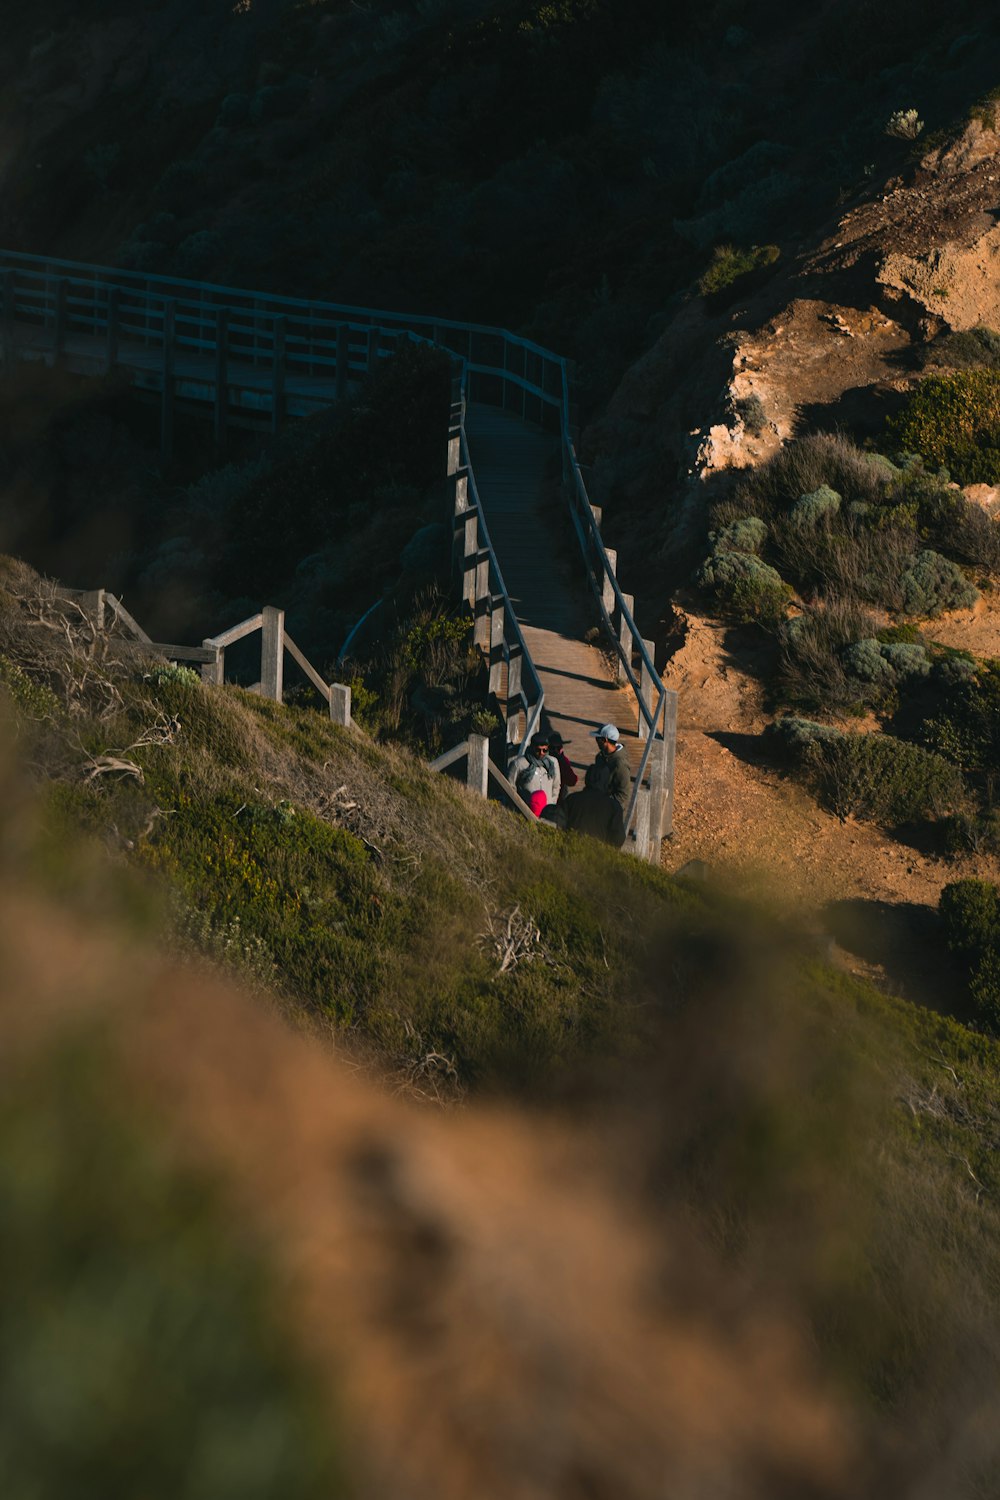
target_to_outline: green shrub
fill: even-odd
[[[931,660],[922,644],[901,642],[895,643],[882,643],[881,652],[883,657],[891,666],[900,680],[927,677],[931,670]]]
[[[934,465],[946,467],[960,484],[983,482],[992,484],[1000,480],[1000,371],[992,369],[973,369],[946,376],[932,376],[921,381],[898,416],[889,420],[886,430],[890,441],[901,450],[917,453]]]
[[[959,771],[941,757],[898,739],[882,734],[845,734],[813,742],[806,752],[802,766],[817,798],[843,821],[849,816],[895,825],[940,816],[953,810],[964,799],[964,785]]]
[[[883,654],[880,644],[877,640],[869,638],[849,645],[843,653],[845,667],[850,676],[874,687],[889,690],[896,686],[897,674],[891,663]]]
[[[882,465],[841,434],[813,434],[788,443],[766,463],[746,475],[739,484],[733,504],[739,514],[756,514],[766,519],[778,513],[789,511],[801,495],[813,493],[825,485],[841,496],[844,502],[880,503],[893,476]]]
[[[939,900],[939,917],[947,946],[954,952],[969,955],[976,955],[1000,939],[1000,892],[995,884],[981,879],[964,879],[944,885]]]
[[[760,398],[752,392],[749,396],[737,399],[734,404],[736,412],[746,429],[752,436],[759,437],[765,429],[768,423],[766,408]]]
[[[834,727],[793,715],[785,715],[773,721],[765,730],[765,737],[782,756],[794,762],[800,760],[814,743],[838,738],[842,732]]]
[[[210,1496],[215,1500],[334,1500],[353,1492],[343,1473],[343,1432],[281,1317],[283,1280],[244,1227],[234,1226],[232,1210],[207,1172],[186,1168],[170,1133],[136,1095],[101,1028],[78,1017],[55,1039],[25,1050],[5,1079],[0,1112],[0,1201],[3,1205],[0,1266],[0,1356],[7,1371],[0,1420],[5,1495],[14,1497],[86,1494],[117,1500]]]
[[[972,664],[960,658],[947,658],[935,665],[932,682],[942,690],[937,707],[920,721],[915,734],[922,744],[968,771],[991,771],[1000,766],[1000,663],[995,661],[984,664],[977,673]]]
[[[191,668],[181,664],[171,663],[164,664],[153,667],[147,675],[149,681],[156,687],[160,687],[166,684],[177,684],[192,687],[199,687],[201,680],[199,674]]]
[[[709,539],[715,553],[733,552],[760,555],[768,536],[768,528],[762,520],[754,516],[745,516],[711,533]]]
[[[832,519],[839,512],[841,505],[841,496],[824,483],[811,493],[801,495],[790,511],[790,521],[799,528],[814,528],[821,520]]]
[[[944,366],[957,370],[980,368],[1000,370],[1000,334],[984,325],[965,330],[951,330],[939,335],[927,346],[924,357],[925,364]]]
[[[864,608],[853,601],[835,598],[812,606],[786,622],[779,635],[780,651],[776,679],[776,691],[784,701],[808,707],[832,710],[853,709],[863,697],[857,679],[850,676],[844,661],[844,652],[859,639],[870,639],[875,635],[876,621]]]
[[[971,607],[980,596],[978,591],[969,581],[956,563],[934,551],[927,548],[918,554],[910,567],[901,576],[902,606],[908,614],[932,617],[947,610]]]
[[[970,978],[969,991],[977,1020],[991,1033],[1000,1035],[1000,949],[995,945],[985,949]]]
[[[6,690],[19,712],[27,718],[38,720],[55,717],[60,711],[59,702],[55,694],[45,683],[30,675],[16,662],[0,652],[0,686]]]
[[[776,262],[780,254],[779,248],[772,244],[741,249],[729,244],[722,244],[714,249],[711,262],[698,280],[697,287],[700,294],[706,296],[718,294],[746,275]]]
[[[698,576],[698,584],[713,591],[722,612],[739,623],[757,623],[770,627],[778,625],[785,617],[791,592],[778,573],[754,554],[731,551],[715,552],[703,565]]]

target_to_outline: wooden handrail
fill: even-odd
[[[213,647],[225,648],[233,644],[260,629],[263,623],[263,613],[258,614],[225,631],[214,637],[206,638],[206,645]]]
[[[525,714],[525,739],[540,720],[545,695],[513,613],[480,503],[464,430],[464,409],[469,399],[499,404],[528,420],[559,427],[570,510],[600,612],[638,706],[644,751],[627,816],[630,824],[638,806],[641,781],[648,767],[656,801],[671,802],[676,699],[657,674],[652,652],[635,623],[632,598],[620,589],[616,559],[603,544],[598,514],[589,499],[574,445],[568,361],[542,346],[499,327],[279,295],[0,250],[0,330],[5,350],[16,350],[19,328],[27,355],[55,360],[77,357],[87,369],[95,362],[92,348],[80,352],[81,337],[96,346],[107,370],[132,361],[135,381],[161,393],[164,448],[168,452],[175,384],[187,380],[183,391],[212,406],[219,443],[232,407],[267,415],[275,428],[293,399],[299,412],[343,398],[351,382],[403,337],[450,350],[461,370],[461,407],[454,464],[449,442],[449,472],[456,476],[462,463],[477,534],[467,555],[466,596],[476,612],[477,643],[490,657],[490,690],[495,692],[503,660]],[[204,671],[217,677],[223,649],[259,626],[261,616],[190,649],[217,652]],[[179,374],[178,353],[200,362],[197,376]],[[295,648],[289,652],[321,692],[320,684]],[[118,617],[144,635],[116,600]],[[140,346],[147,365],[135,364],[134,346]]]

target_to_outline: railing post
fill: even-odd
[[[261,696],[279,703],[283,702],[284,611],[272,606],[264,606],[263,611],[261,654]]]
[[[335,400],[339,403],[342,402],[346,393],[349,374],[349,329],[347,324],[338,324],[336,338]]]
[[[277,434],[283,418],[285,377],[286,318],[280,315],[273,320],[273,356],[271,434]]]
[[[105,589],[99,589],[84,592],[81,601],[84,608],[93,615],[96,629],[102,633],[105,628]]]
[[[367,371],[369,375],[373,373],[378,362],[380,341],[380,331],[377,325],[372,324],[369,328],[367,339]]]
[[[665,697],[661,781],[662,779],[662,806],[661,837],[671,837],[673,830],[673,817],[677,720],[677,692],[668,690]]]
[[[224,685],[224,648],[216,646],[211,637],[202,641],[203,647],[215,649],[215,658],[214,662],[202,664],[201,671],[202,681],[207,684],[219,686]]]
[[[486,798],[488,794],[489,754],[489,741],[487,737],[470,733],[468,741],[467,774],[467,785],[481,797]]]
[[[66,278],[60,277],[55,282],[54,307],[53,364],[59,364],[65,351],[66,335],[68,284]]]
[[[628,675],[625,665],[625,658],[631,665],[633,642],[632,631],[628,621],[634,607],[634,596],[623,593],[624,607],[621,612],[619,623],[618,640],[620,648],[620,653],[616,660],[615,672],[617,681],[621,682],[627,679]]]
[[[161,413],[161,455],[165,462],[171,457],[173,445],[175,335],[176,305],[175,299],[169,299],[164,304],[163,315],[162,388]]]
[[[613,614],[615,603],[615,595],[611,577],[616,575],[617,561],[617,550],[606,548],[605,551],[611,575],[604,573],[602,581],[602,598],[605,609],[610,618]]]
[[[490,694],[500,696],[504,671],[504,658],[503,654],[505,621],[505,614],[502,595],[493,595],[491,603],[488,690]]]
[[[349,728],[352,724],[351,709],[351,686],[335,683],[330,685],[330,718],[333,723]]]
[[[0,320],[0,356],[6,369],[13,365],[15,353],[14,331],[16,290],[15,277],[16,273],[10,269],[5,269],[0,272]]]
[[[626,850],[639,858],[648,860],[650,856],[650,826],[651,796],[649,787],[641,786],[637,792],[634,816],[634,838],[630,837],[626,843]]]
[[[489,578],[490,566],[490,553],[483,548],[477,554],[475,573],[475,596],[473,606],[474,614],[473,637],[474,645],[485,653],[489,653],[491,642],[491,629],[492,601]]]
[[[111,374],[116,367],[118,356],[120,300],[120,288],[112,286],[108,289],[105,364],[107,374]]]
[[[478,547],[478,520],[476,510],[470,509],[464,513],[463,535],[462,598],[474,612],[476,605]]]
[[[655,686],[644,657],[640,663],[640,690],[642,703],[650,713],[654,698],[658,696]],[[638,736],[640,741],[646,740],[650,732],[644,716],[640,710],[638,729]],[[655,651],[654,642],[647,640],[643,640],[642,645],[645,649],[646,654],[652,663],[655,659]]]
[[[214,449],[217,457],[222,457],[226,451],[228,431],[228,397],[227,374],[228,350],[228,309],[220,308],[216,313],[215,346],[215,393],[213,418],[214,426]]]

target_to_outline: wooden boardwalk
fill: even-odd
[[[618,724],[635,773],[643,749],[637,735],[638,714],[632,693],[617,684],[605,654],[582,638],[597,619],[597,609],[583,585],[579,550],[570,517],[556,485],[559,441],[500,409],[473,403],[467,410],[466,425],[471,460],[486,521],[503,578],[529,650],[544,687],[543,728],[560,732],[568,743],[567,758],[580,771],[593,760],[597,745],[588,732],[606,722]]]

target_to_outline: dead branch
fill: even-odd
[[[503,974],[513,968],[520,962],[530,962],[541,953],[541,939],[540,928],[521,912],[519,904],[515,904],[509,912],[496,914],[486,907],[486,930],[480,937],[479,942],[492,951],[498,963],[498,973]]]
[[[140,783],[144,783],[144,774],[141,768],[134,762],[113,756],[104,755],[91,758],[90,767],[85,771],[84,780],[91,781],[104,774],[119,773],[134,776]]]

